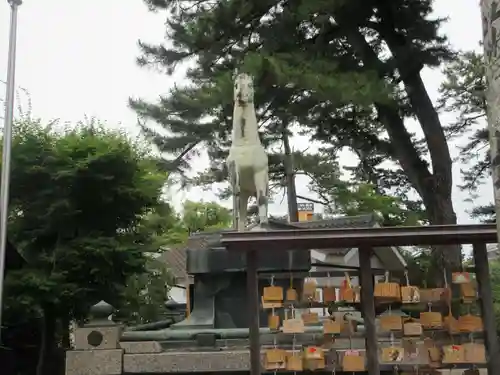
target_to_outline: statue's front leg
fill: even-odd
[[[269,201],[268,193],[269,189],[268,188],[268,173],[267,169],[256,172],[254,175],[254,178],[256,190],[256,194],[259,214],[259,221],[261,225],[268,223],[268,199]]]
[[[238,231],[245,231],[247,224],[247,208],[249,196],[244,191],[240,191],[238,198]]]
[[[231,188],[233,201],[232,208],[233,208],[232,212],[233,220],[233,229],[238,229],[239,225],[239,222],[241,215],[239,208],[240,195],[239,176],[236,165],[235,161],[229,161],[227,164],[227,169],[230,179]]]
[[[228,173],[230,178],[230,182],[232,190],[233,195],[237,196],[240,192],[240,185],[239,187],[240,182],[239,175],[235,161],[231,161],[227,163],[227,165]]]

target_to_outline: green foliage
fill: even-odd
[[[490,280],[492,288],[493,300],[495,315],[496,315],[497,327],[500,327],[500,261],[496,260],[497,261],[490,262]]]
[[[432,254],[429,249],[421,248],[410,250],[400,249],[402,255],[407,263],[409,281],[410,285],[416,285],[426,287],[433,287],[435,280],[432,280],[433,263]]]
[[[487,109],[485,95],[486,86],[483,56],[474,52],[468,52],[459,55],[456,60],[447,65],[444,71],[445,79],[440,88],[440,108],[449,113],[457,113],[457,118],[448,128],[451,138],[468,137],[468,142],[460,148],[460,161],[465,164],[469,164],[471,159],[476,161],[470,169],[462,171],[464,182],[462,189],[476,191],[479,185],[489,177],[490,165],[487,125],[486,121],[486,113]]]
[[[488,133],[486,118],[487,108],[485,95],[486,83],[483,55],[475,52],[466,52],[458,55],[456,59],[449,63],[444,70],[445,79],[440,88],[439,108],[445,112],[458,114],[455,120],[447,129],[450,139],[454,140],[466,138],[467,142],[459,148],[459,158],[460,162],[469,166],[461,170],[463,183],[460,188],[471,193],[474,199],[478,189],[484,182],[489,183],[491,176],[491,164]],[[479,206],[472,209],[471,216],[487,222],[494,221],[495,215],[493,206]]]
[[[182,218],[183,223],[188,232],[191,233],[202,231],[208,231],[228,228],[231,227],[232,221],[232,216],[229,210],[214,202],[207,202],[209,203],[200,202],[186,201],[184,204]]]
[[[496,209],[494,205],[492,204],[488,204],[490,205],[480,206],[474,207],[471,212],[471,217],[479,219],[481,222],[488,223],[492,223],[496,222]]]
[[[155,208],[147,212],[142,218],[139,228],[139,232],[151,239],[151,249],[154,252],[163,247],[185,242],[186,238],[184,226],[178,215],[172,207],[167,203],[162,203]]]
[[[95,122],[90,127],[79,124],[71,128],[57,129],[56,124],[45,126],[39,121],[24,120],[16,124],[12,147],[11,192],[9,219],[9,237],[29,263],[22,270],[8,272],[5,288],[5,326],[10,327],[42,317],[52,325],[86,317],[89,307],[102,299],[118,307],[129,301],[124,290],[131,279],[147,274],[145,253],[158,250],[155,233],[144,231],[144,219],[164,206],[160,197],[167,175],[159,170],[156,161],[142,145],[129,139],[123,133],[107,130]],[[53,337],[57,332],[47,332],[48,337]]]
[[[129,278],[123,293],[123,299],[126,303],[122,304],[119,308],[116,314],[116,319],[128,324],[138,324],[155,322],[159,320],[166,311],[165,304],[169,290],[169,285],[172,285],[172,280],[166,265],[153,257],[149,257],[146,263],[146,272],[134,275]]]
[[[475,52],[466,52],[458,55],[457,58],[446,65],[443,72],[445,79],[441,86],[439,91],[441,95],[439,103],[440,108],[447,112],[457,113],[458,115],[454,123],[449,126],[449,130],[452,135],[473,131],[477,127],[485,124],[480,122],[486,117],[486,110],[485,91],[486,87],[484,63],[482,55]]]
[[[147,272],[135,275],[129,278],[124,293],[124,301],[116,315],[118,319],[130,324],[149,323],[160,320],[166,311],[165,304],[170,285],[174,283],[168,271],[168,265],[158,259],[157,256],[166,251],[172,246],[186,243],[190,234],[200,231],[208,231],[229,228],[232,222],[232,216],[228,209],[214,202],[201,202],[185,201],[180,215],[173,211],[169,205],[165,204],[161,205],[154,210],[145,215],[141,223],[141,230],[147,235],[152,236],[155,251],[148,255],[146,266]]]
[[[356,215],[362,213],[369,213],[373,212],[381,215],[383,219],[383,224],[387,226],[410,225],[419,225],[422,221],[422,213],[413,212],[406,207],[400,198],[381,194],[377,191],[376,186],[362,183],[356,184],[346,182],[336,191],[335,206],[335,211],[343,213],[347,215]]]
[[[420,204],[404,198],[401,194],[395,195],[374,184],[365,182],[369,178],[356,178],[349,180],[342,178],[341,169],[337,163],[331,159],[329,150],[324,149],[315,154],[294,154],[294,160],[299,171],[310,178],[309,188],[318,195],[326,207],[325,213],[350,216],[371,213],[377,213],[383,218],[383,224],[388,226],[405,225],[417,225],[426,222],[425,214],[420,208]]]

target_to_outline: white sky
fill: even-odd
[[[164,93],[175,83],[183,83],[183,73],[169,77],[137,67],[135,60],[138,55],[137,40],[141,39],[148,42],[162,42],[164,34],[164,14],[149,13],[141,0],[25,0],[19,11],[16,85],[29,91],[33,105],[33,115],[48,120],[57,118],[72,122],[83,120],[84,116],[94,116],[113,126],[123,127],[133,135],[138,133],[135,115],[127,106],[128,96],[140,97],[153,100],[160,94]],[[444,29],[454,47],[464,50],[477,49],[481,36],[479,0],[455,0],[451,8],[449,0],[437,0],[435,4],[436,15],[451,18]],[[0,80],[6,80],[10,9],[6,0],[0,0]],[[471,206],[465,202],[467,195],[455,189],[454,195],[456,212],[461,223],[471,222],[466,211]],[[426,85],[433,99],[437,98],[437,89],[441,81],[440,71],[426,71],[424,75]],[[177,193],[172,197],[178,207],[182,199],[213,199],[213,194],[201,193],[197,188],[189,192]],[[271,214],[281,214],[286,212],[286,207],[278,201],[270,207]],[[482,189],[481,204],[491,200],[492,190],[489,185]],[[307,192],[306,181],[297,179],[298,194],[312,196]],[[308,143],[303,139],[295,139],[295,149],[305,149]],[[353,163],[352,156],[346,153],[340,160],[345,164]],[[454,168],[456,183],[459,183],[459,165]],[[5,85],[0,84],[0,98],[4,97]],[[20,91],[21,105],[26,106],[26,101]],[[444,123],[451,117],[442,117]],[[455,155],[457,149],[451,145]]]

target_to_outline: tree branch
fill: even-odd
[[[323,201],[318,200],[311,198],[306,197],[296,194],[297,198],[305,200],[312,203],[315,203],[323,205],[328,206],[330,203]]]

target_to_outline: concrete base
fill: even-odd
[[[126,354],[124,357],[124,364],[123,369],[125,373],[146,373],[150,374],[159,373],[178,373],[201,372],[238,371],[249,371],[249,351],[223,351],[221,352],[178,352],[151,354]]]
[[[162,348],[159,342],[153,341],[145,341],[143,342],[124,342],[120,343],[120,347],[123,349],[126,354],[135,354],[154,353],[158,353],[162,352]]]
[[[111,350],[102,350],[68,351],[66,354],[66,375],[121,375],[123,372],[123,349],[113,349]]]
[[[67,352],[66,363],[66,375],[106,375],[137,374],[204,373],[224,372],[229,373],[243,372],[247,373],[250,369],[250,354],[248,349],[239,349],[235,347],[217,348],[213,350],[192,350],[188,348],[164,348],[157,342],[121,342],[121,349],[103,350],[73,351]],[[325,352],[326,362],[324,373],[332,373],[335,368],[338,374],[341,370],[340,364],[345,350],[351,347],[363,348],[359,339],[348,340],[340,339],[329,343],[324,343],[323,347],[332,349]],[[418,347],[420,355],[410,361],[409,357],[399,365],[404,374],[414,374],[413,370],[415,366],[428,366],[426,352],[420,343]],[[467,366],[463,365],[458,368],[438,370],[440,375],[462,375]],[[392,373],[393,364],[387,363],[381,363],[381,368],[384,373]],[[487,375],[487,370],[481,367],[479,375]],[[394,345],[400,345],[399,340],[395,340]],[[386,341],[381,347],[390,346]],[[262,351],[262,360],[265,355]],[[300,350],[300,345],[296,348]]]

